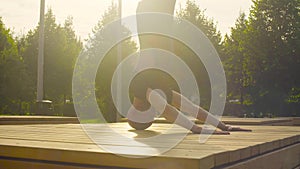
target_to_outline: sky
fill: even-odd
[[[69,16],[73,16],[74,29],[77,35],[81,37],[81,39],[87,39],[89,33],[91,33],[93,28],[101,18],[102,15],[109,5],[113,2],[117,3],[118,0],[52,0],[46,0],[46,11],[50,8],[52,9],[55,16],[56,16],[57,22],[63,24],[65,19]],[[34,29],[37,25],[39,21],[40,4],[40,0],[0,0],[0,15],[5,25],[13,31],[15,35],[26,34],[30,29]],[[234,26],[236,20],[241,12],[249,13],[249,10],[252,4],[252,0],[195,0],[201,9],[205,10],[205,15],[217,22],[217,27],[223,35],[230,32],[230,27]],[[123,0],[122,14],[124,17],[135,14],[137,4],[141,0]],[[184,7],[186,0],[177,0],[176,5],[176,9],[180,9],[180,6]]]

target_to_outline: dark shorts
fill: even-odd
[[[167,73],[157,69],[148,69],[141,72],[140,72],[135,76],[131,82],[129,90],[133,95],[135,97],[144,101],[149,104],[149,103],[146,98],[147,89],[149,88],[154,90],[157,89],[161,90],[163,92],[162,96],[165,96],[168,103],[171,104],[172,102],[173,90],[179,92],[179,88],[175,80]]]
[[[157,69],[149,69],[138,73],[131,82],[129,90],[133,95],[135,97],[145,101],[145,103],[150,105],[146,98],[146,93],[148,88],[161,90],[166,97],[167,102],[170,103],[172,102],[172,90],[179,91],[179,88],[175,80],[167,73]],[[167,13],[173,15],[176,0],[143,0],[139,2],[136,13],[151,12],[156,12]],[[172,52],[172,46],[171,39],[160,35],[152,34],[146,34],[140,35],[139,33],[139,38],[140,46],[141,50],[148,48],[158,48],[170,51]],[[138,32],[141,32],[151,24],[154,25],[158,25],[162,24],[154,21],[150,22],[141,16],[137,16],[137,26]],[[169,24],[164,24],[170,26],[171,31],[171,23]]]
[[[150,12],[163,13],[173,15],[174,11],[175,5],[176,0],[143,0],[139,2],[136,13],[138,14],[141,13]],[[155,34],[139,34],[139,40],[141,49],[150,48],[158,48],[167,50],[171,51],[172,49],[172,40],[169,38],[161,35]],[[150,27],[150,28],[154,26],[155,27],[162,25],[158,20],[150,20],[150,21],[143,17],[138,15],[137,18],[137,28],[138,32],[142,32]],[[172,30],[172,23],[164,23],[163,26],[165,27],[169,27],[166,29]]]
[[[149,12],[156,12],[167,13],[173,15],[175,6],[176,0],[141,0],[138,5],[136,12],[136,13]]]

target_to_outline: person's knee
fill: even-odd
[[[165,98],[162,97],[157,91],[150,89],[148,89],[147,92],[147,98],[149,102],[155,109],[157,111],[160,113],[164,112],[165,109],[167,104],[168,104]]]

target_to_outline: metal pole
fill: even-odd
[[[118,107],[122,107],[122,75],[123,74],[119,73],[117,75],[117,105]],[[118,0],[118,13],[120,21],[120,29],[121,29],[118,33],[119,37],[123,36],[122,35],[122,20],[121,22],[122,14],[122,0]],[[117,63],[119,64],[121,62],[122,58],[122,47],[120,42],[117,47]],[[121,116],[120,115],[118,112],[116,115],[116,120],[117,122],[120,121]]]
[[[38,55],[38,59],[37,82],[37,102],[42,102],[43,100],[43,83],[44,65],[44,22],[45,4],[45,0],[41,0],[40,9],[40,21],[39,34],[39,38]]]

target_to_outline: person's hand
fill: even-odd
[[[211,134],[218,135],[230,135],[230,132],[226,131],[222,131],[216,130]]]
[[[252,132],[252,130],[251,129],[247,129],[235,126],[226,125],[226,129],[222,131],[231,131],[229,132],[234,131],[239,131]]]
[[[222,131],[211,129],[198,127],[193,129],[192,130],[193,134],[207,134],[222,135],[228,135],[231,133],[227,131]]]

